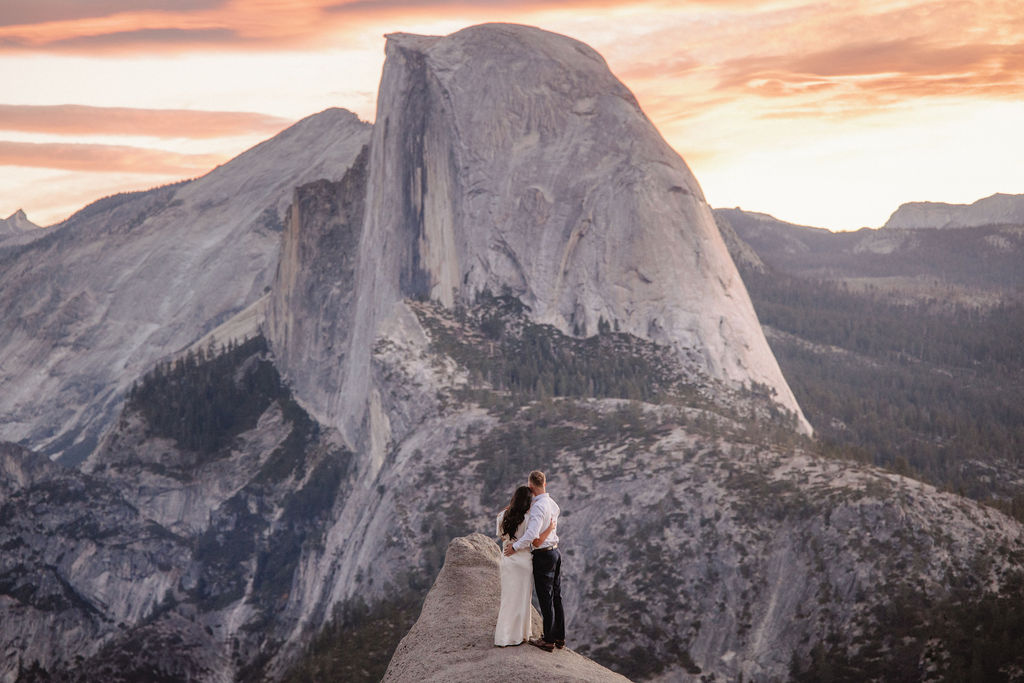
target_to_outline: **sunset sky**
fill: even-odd
[[[708,0],[692,2],[515,1],[343,0],[0,0],[0,219],[21,208],[38,224],[55,223],[90,201],[118,191],[142,189],[201,174],[303,117],[336,105],[372,121],[386,32],[446,34],[475,23],[502,21],[530,24],[578,38],[601,52],[669,142],[690,163],[711,205],[763,211],[792,222],[838,229],[880,226],[901,202],[920,200],[970,202],[995,192],[1024,193],[1024,4],[1017,0],[941,1],[871,0],[847,2]]]

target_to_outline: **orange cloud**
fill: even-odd
[[[0,104],[0,130],[69,135],[132,135],[171,138],[205,139],[237,135],[275,133],[290,124],[288,120],[258,113],[213,111],[143,109],[73,105],[20,105]]]
[[[335,1],[322,6],[324,12],[364,16],[392,15],[412,11],[424,11],[434,15],[459,10],[474,10],[527,12],[539,10],[568,9],[602,9],[634,5],[652,6],[656,9],[658,3],[642,0],[563,0],[556,2],[546,2],[542,0],[492,0],[486,3],[472,0],[345,0],[340,2]],[[701,0],[696,4],[733,4],[738,0]]]
[[[1024,46],[985,43],[954,45],[933,45],[914,38],[896,41],[864,42],[840,46],[833,49],[803,54],[746,57],[730,60],[721,66],[717,86],[718,91],[738,91],[775,98],[819,93],[823,102],[875,105],[902,100],[940,96],[1018,97],[1024,86]]]
[[[81,54],[100,54],[116,52],[177,52],[211,48],[242,47],[247,44],[254,45],[260,42],[256,39],[246,39],[230,29],[216,28],[182,29],[178,28],[140,28],[140,29],[64,37],[34,41],[21,36],[0,36],[0,51],[22,51],[67,52]]]
[[[162,53],[201,50],[231,50],[304,45],[329,31],[316,0],[191,0],[182,3],[156,0],[133,4],[125,0],[110,0],[101,2],[66,3],[73,5],[83,4],[93,7],[94,11],[50,11],[39,15],[37,22],[14,25],[0,21],[0,51],[20,53],[27,52],[91,54],[124,53]],[[23,11],[26,16],[36,16]]]
[[[156,137],[180,137],[202,139],[252,133],[272,133],[280,131],[291,123],[287,119],[246,112],[207,112],[191,110],[147,110],[123,108],[119,106],[86,106],[79,104],[38,105],[34,104],[0,104],[0,129],[31,133],[50,133],[64,135],[144,135]]]
[[[917,38],[891,41],[854,43],[823,51],[785,55],[745,57],[729,61],[723,67],[722,87],[734,87],[764,76],[777,76],[797,81],[809,79],[901,73],[928,76],[952,73],[971,73],[1001,71],[1006,64],[1018,62],[1024,51],[1019,46],[982,43],[952,46],[925,44]]]
[[[308,48],[336,44],[341,35],[357,39],[368,25],[380,30],[382,22],[405,25],[412,21],[462,17],[467,24],[489,21],[536,22],[536,18],[549,11],[574,10],[582,15],[633,6],[644,12],[656,11],[660,6],[673,7],[672,3],[649,0],[566,0],[551,3],[543,0],[500,0],[484,3],[473,0],[291,0],[190,0],[181,4],[166,0],[148,0],[137,4],[126,0],[101,0],[67,3],[86,7],[62,9],[54,0],[45,0],[46,11],[32,9],[31,0],[18,0],[22,22],[0,20],[0,52],[32,52],[88,54],[129,53],[170,53],[193,50],[247,50],[271,48]],[[697,5],[732,5],[741,0],[694,0]]]
[[[105,17],[121,13],[145,10],[181,11],[221,7],[226,4],[227,0],[78,0],[72,3],[65,0],[4,0],[3,11],[0,15],[0,26],[23,25],[101,17]]]
[[[0,166],[17,166],[91,172],[129,172],[159,175],[177,174],[183,176],[193,176],[207,171],[226,160],[218,155],[192,155],[138,147],[72,143],[37,143],[0,141]]]
[[[664,56],[656,61],[649,61],[632,63],[624,69],[618,71],[616,75],[622,79],[665,78],[673,78],[688,77],[706,65],[689,53],[679,53],[670,56]]]

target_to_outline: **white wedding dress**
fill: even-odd
[[[531,637],[531,602],[534,589],[531,548],[516,551],[511,557],[502,554],[500,563],[501,589],[500,605],[495,634],[495,646],[518,645]],[[505,544],[510,538],[502,533],[501,526],[504,510],[497,515],[497,534]],[[528,514],[516,531],[516,539],[521,538],[527,527]]]

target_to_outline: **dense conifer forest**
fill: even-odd
[[[745,269],[742,274],[760,320],[769,330],[769,341],[789,383],[827,450],[882,466],[992,504],[1024,520],[1024,482],[1016,482],[1013,475],[1024,467],[1024,304],[1010,299],[992,307],[949,304],[935,300],[904,303],[879,291],[853,291],[841,283]]]
[[[238,343],[234,341],[218,349],[213,342],[206,348],[190,351],[175,360],[160,363],[128,392],[126,409],[140,411],[155,435],[174,439],[180,448],[206,455],[212,454],[227,445],[234,436],[255,426],[257,420],[271,402],[288,394],[270,359],[253,355],[267,352],[266,338],[259,336]]]

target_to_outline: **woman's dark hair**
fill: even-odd
[[[502,532],[512,540],[516,540],[515,533],[519,526],[525,518],[532,502],[532,494],[530,490],[527,486],[521,486],[514,492],[509,506],[505,512],[502,522]]]

